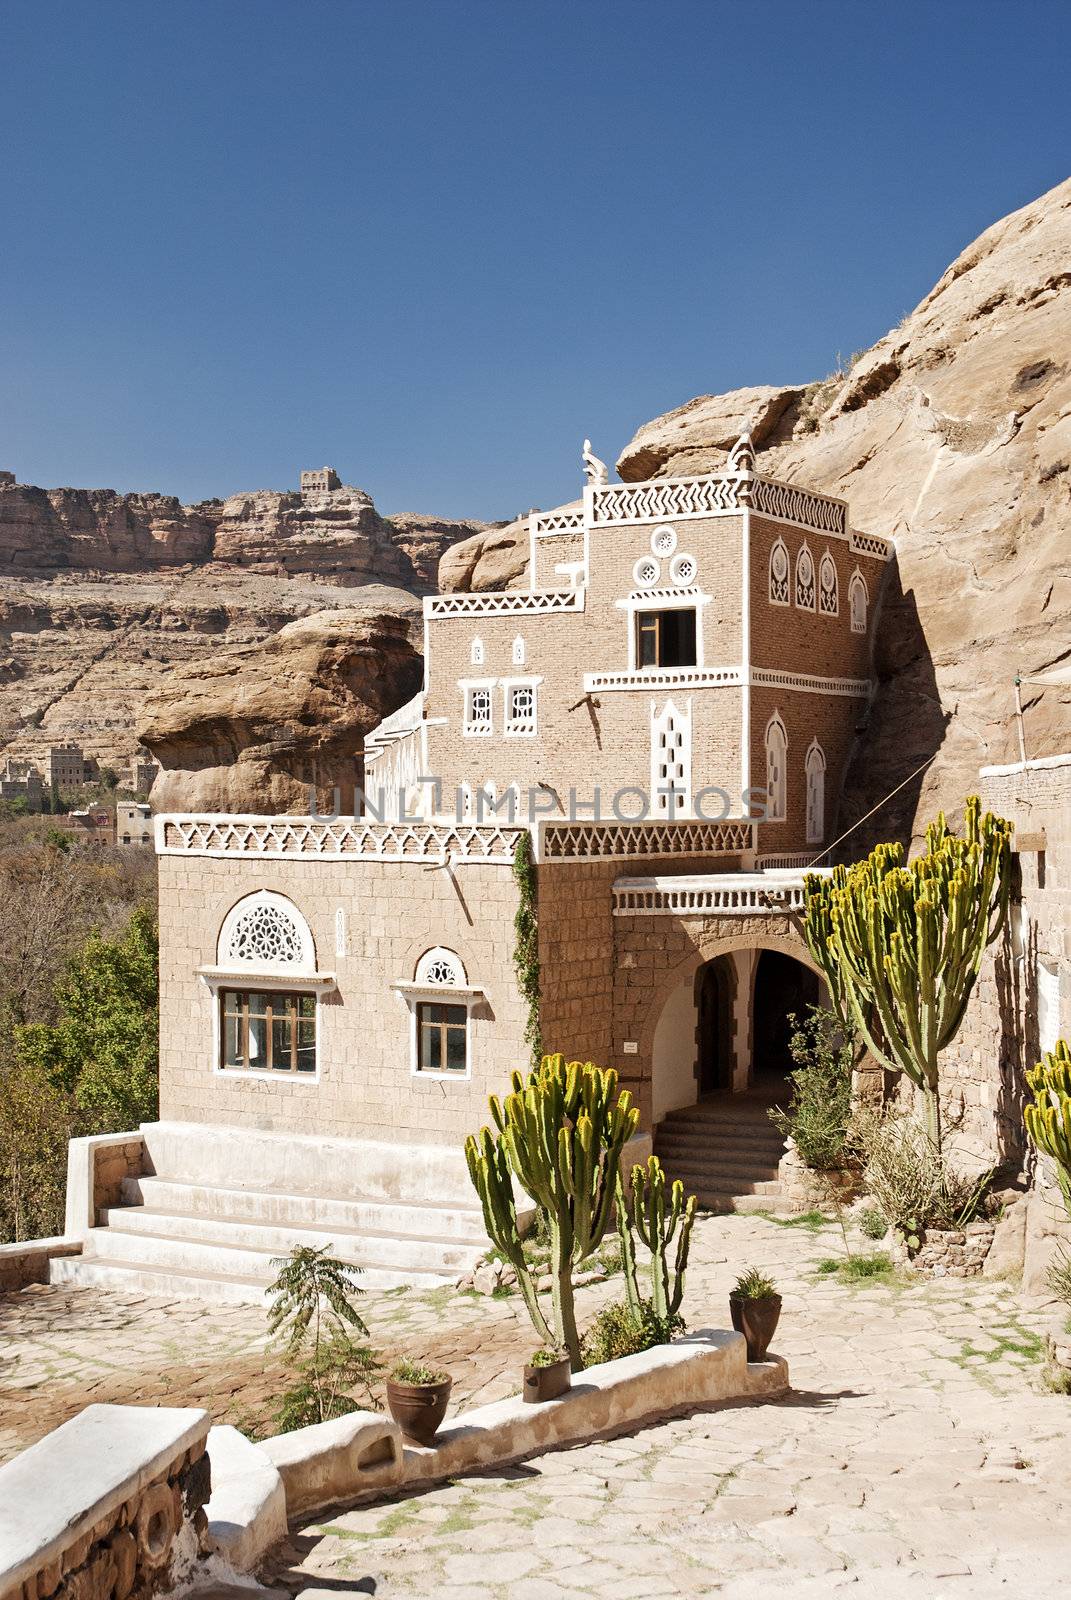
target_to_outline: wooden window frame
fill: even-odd
[[[312,991],[273,989],[267,986],[244,988],[220,987],[218,995],[218,1063],[220,1071],[242,1074],[260,1074],[274,1078],[288,1076],[307,1081],[317,1076],[319,1068],[319,1025],[317,996]],[[267,1045],[266,1061],[261,1065],[251,1065],[249,1057],[249,1000],[252,995],[261,996],[267,1001],[264,1017]],[[274,1065],[274,1022],[285,1019],[290,1025],[290,1063],[284,1067]],[[313,1025],[314,1062],[312,1068],[298,1068],[299,1023],[310,1020]],[[241,1064],[227,1061],[226,1026],[229,1019],[236,1016],[240,1020],[243,1060]],[[311,1017],[301,1017],[300,1002],[307,999],[314,1001]],[[226,998],[235,994],[241,1003],[238,1010],[228,1009]]]
[[[415,1008],[416,1049],[415,1056],[415,1075],[464,1079],[470,1072],[469,1007],[462,1001],[450,997],[449,991],[445,990],[442,998],[419,1000]],[[449,1060],[448,1037],[450,1029],[460,1029],[464,1036],[464,1064],[459,1068],[442,1065],[435,1067],[423,1068],[422,1063],[423,1055],[422,1046],[425,1027],[439,1035],[439,1062]],[[464,1022],[455,1021],[425,1022],[425,1013],[434,1007],[462,1012]]]
[[[697,608],[686,606],[643,609],[637,609],[635,616],[636,642],[636,663],[638,671],[651,670],[671,670],[697,666],[699,655],[699,621]],[[684,612],[690,612],[692,616],[693,659],[689,662],[666,662],[663,658],[663,623],[667,615],[679,619]],[[655,661],[643,662],[643,642],[645,633],[653,633],[655,644]]]

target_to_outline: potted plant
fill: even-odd
[[[523,1400],[529,1403],[538,1403],[558,1398],[571,1388],[571,1361],[568,1353],[556,1349],[543,1347],[533,1353],[523,1368]]]
[[[760,1270],[752,1267],[747,1269],[737,1280],[729,1299],[731,1319],[734,1329],[744,1335],[747,1343],[747,1358],[750,1363],[764,1360],[778,1323],[782,1301],[772,1280]]]
[[[406,1437],[420,1444],[430,1444],[445,1416],[453,1381],[448,1373],[408,1361],[401,1361],[390,1372],[386,1385],[388,1405],[392,1416]]]

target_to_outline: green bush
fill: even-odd
[[[566,1357],[567,1352],[560,1350],[541,1348],[534,1351],[529,1357],[528,1364],[534,1368],[548,1368]]]
[[[860,1230],[867,1239],[876,1240],[883,1238],[888,1229],[888,1221],[882,1212],[876,1208],[870,1207],[861,1212],[858,1218],[858,1223]]]
[[[436,1369],[408,1360],[403,1360],[395,1365],[390,1373],[391,1380],[400,1384],[421,1386],[426,1385],[438,1385],[449,1381],[449,1374],[442,1370]]]
[[[586,1365],[598,1364],[641,1352],[672,1341],[673,1335],[684,1330],[684,1323],[678,1314],[663,1318],[658,1317],[650,1301],[642,1299],[638,1310],[631,1308],[626,1301],[612,1302],[600,1311],[584,1340],[584,1356]]]
[[[992,1171],[966,1176],[952,1167],[947,1157],[936,1149],[927,1130],[916,1117],[893,1110],[883,1112],[859,1111],[854,1118],[852,1138],[861,1156],[865,1185],[888,1224],[907,1236],[909,1245],[925,1228],[956,1229],[964,1226],[982,1212]]]
[[[270,1333],[295,1375],[295,1382],[281,1394],[275,1422],[281,1432],[333,1419],[363,1408],[351,1391],[360,1388],[365,1406],[376,1406],[373,1385],[383,1370],[377,1354],[369,1345],[356,1342],[350,1330],[367,1337],[368,1330],[353,1301],[362,1293],[356,1281],[361,1268],[328,1255],[330,1246],[294,1248],[289,1256],[272,1260],[279,1273],[268,1292],[271,1303],[268,1316]]]
[[[787,1110],[777,1106],[768,1113],[780,1132],[793,1140],[801,1160],[811,1169],[819,1171],[843,1167],[846,1159],[846,1141],[851,1109],[851,1093],[854,1039],[846,1038],[835,1012],[812,1005],[802,1021],[794,1014],[789,1017],[794,1026],[788,1046],[797,1068],[789,1074],[791,1093]]]

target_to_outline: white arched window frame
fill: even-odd
[[[819,565],[818,606],[820,614],[837,617],[839,609],[838,576],[835,562],[828,548],[823,554]]]
[[[805,758],[806,790],[806,842],[810,844],[823,842],[825,833],[825,787],[826,757],[815,737],[808,748]]]
[[[814,559],[808,544],[804,541],[797,554],[795,573],[795,604],[798,609],[815,610],[815,592],[816,588]]]
[[[410,1053],[411,1075],[415,1078],[445,1081],[465,1081],[471,1078],[473,1049],[472,1013],[484,1000],[484,989],[469,984],[465,966],[456,952],[437,945],[425,952],[417,961],[412,981],[398,981],[392,986],[409,1009]]]
[[[767,806],[765,821],[785,821],[787,812],[787,734],[779,712],[775,711],[766,726],[764,738],[765,743]]]
[[[791,564],[788,548],[783,539],[778,538],[771,548],[769,560],[768,579],[768,588],[769,600],[772,605],[790,606],[790,580]]]
[[[869,600],[868,590],[865,579],[858,567],[853,571],[849,586],[849,607],[851,632],[864,635],[867,631],[867,616]]]
[[[325,991],[335,987],[335,974],[318,969],[314,939],[306,918],[290,898],[271,891],[258,891],[239,900],[225,915],[216,942],[216,963],[196,969],[214,995],[212,1069],[238,1078],[265,1077],[305,1082],[318,1082],[320,1062],[320,1000]]]
[[[482,665],[485,660],[485,649],[484,644],[481,638],[477,637],[471,641],[470,656],[470,662],[474,665]]]

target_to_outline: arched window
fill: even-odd
[[[315,950],[309,925],[295,905],[283,895],[262,890],[239,901],[228,913],[222,925],[217,946],[217,960],[222,967],[249,966],[261,971],[270,970],[314,974],[316,969]]]
[[[825,832],[825,806],[824,787],[826,764],[824,753],[815,737],[808,748],[805,759],[806,789],[806,843],[822,843]]]
[[[283,896],[265,890],[241,899],[225,917],[216,946],[220,971],[213,975],[218,988],[217,1066],[223,1072],[314,1076],[317,1069],[317,990],[324,982],[317,978],[315,949],[309,925],[293,903]]]
[[[512,650],[512,663],[515,665],[524,665],[526,658],[526,647],[524,637],[519,635],[513,639]]]
[[[821,614],[834,616],[838,614],[839,602],[837,569],[830,552],[826,550],[823,554],[819,567],[819,610]]]
[[[795,603],[798,608],[811,610],[815,610],[815,572],[813,558],[805,541],[797,554],[795,581]]]
[[[787,734],[779,713],[775,711],[767,724],[765,732],[767,808],[766,821],[782,821],[786,819],[787,794],[786,773],[787,751]]]
[[[790,604],[789,584],[790,560],[788,549],[783,539],[778,538],[771,549],[769,561],[769,599],[771,604],[786,606]]]
[[[484,663],[485,659],[485,650],[483,640],[477,637],[472,640],[470,654],[471,664],[476,665],[480,665]]]
[[[865,635],[867,628],[868,593],[865,579],[857,567],[851,577],[849,588],[849,604],[851,632]]]
[[[470,1010],[480,991],[469,988],[464,964],[456,953],[443,947],[435,947],[424,954],[417,963],[412,985],[398,985],[406,995],[412,1014],[412,1070],[415,1075],[431,1075],[439,1077],[468,1077],[470,1070]]]

